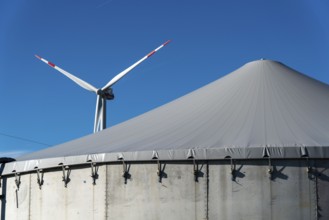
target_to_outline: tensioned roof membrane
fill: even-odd
[[[302,157],[329,158],[329,86],[296,71],[279,62],[268,60],[259,60],[248,63],[229,74],[207,85],[169,103],[132,119],[97,133],[86,136],[79,139],[19,157],[16,162],[7,164],[5,172],[21,170],[26,171],[35,167],[47,167],[62,164],[72,164],[90,161],[143,160],[180,160],[189,158],[200,159],[222,159],[226,157],[252,159],[267,157],[276,158],[298,158]]]

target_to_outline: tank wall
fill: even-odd
[[[193,166],[184,164],[162,164],[163,172],[161,182],[159,182],[159,178],[157,174],[157,164],[131,164],[129,172],[130,176],[127,180],[127,184],[124,184],[124,178],[121,177],[123,168],[122,165],[113,165],[108,166],[108,183],[107,187],[108,197],[108,219],[126,219],[132,220],[139,219],[148,220],[161,219],[165,220],[172,219],[206,219],[206,207],[207,187],[206,178],[199,178],[197,183],[194,181]],[[202,172],[206,172],[206,165],[201,168]]]
[[[211,163],[209,167],[209,183],[209,206],[210,219],[251,219],[255,220],[270,219],[314,219],[316,216],[316,208],[315,181],[310,179],[302,161],[280,161],[280,164],[273,163],[273,174],[268,173],[269,166],[265,163],[261,164],[250,164],[246,162],[236,165],[235,181],[228,178],[231,174],[231,166],[221,164],[217,162]]]
[[[31,184],[31,179],[30,181],[31,175],[29,174],[21,176],[20,177],[20,181],[21,183],[18,190],[15,181],[17,179],[13,178],[15,177],[7,178],[6,201],[5,219],[18,220],[26,220],[30,219],[29,215],[30,203],[30,196],[31,192],[30,188]]]
[[[306,171],[307,165],[304,160],[272,161],[272,174],[268,173],[269,166],[266,160],[260,161],[237,161],[232,176],[231,165],[229,161],[212,161],[198,165],[197,180],[195,182],[194,167],[192,163],[161,163],[161,180],[157,173],[159,166],[155,163],[127,163],[127,173],[123,176],[124,164],[110,164],[98,166],[98,177],[94,186],[91,176],[91,168],[87,166],[70,169],[69,180],[66,188],[63,179],[63,173],[61,169],[45,171],[43,178],[44,182],[40,190],[37,180],[37,173],[33,173],[21,175],[21,183],[18,191],[14,176],[6,177],[7,184],[6,191],[5,218],[0,219],[20,219],[64,219],[105,219],[140,220],[169,219],[173,220],[184,219],[216,219],[231,220],[246,219],[270,219],[274,220],[295,219],[328,219],[329,175],[328,169],[329,161],[321,161],[313,163],[317,168],[312,168],[311,174]],[[66,176],[69,170],[65,170]]]
[[[65,172],[70,172],[69,177],[70,181],[66,187],[64,186],[63,177],[63,173],[61,170],[57,171],[45,172],[43,175],[43,180],[44,182],[40,189],[37,181],[37,177],[36,173],[29,174],[21,176],[21,184],[18,190],[15,181],[14,177],[8,178],[8,183],[6,199],[6,219],[15,219],[19,220],[30,219],[36,220],[40,219],[104,219],[105,207],[105,181],[103,177],[97,181],[97,185],[92,185],[91,170],[89,169],[74,169]],[[105,177],[105,166],[101,166],[99,169],[99,174]]]
[[[91,177],[91,169],[83,168],[85,169],[76,169],[66,170],[66,176],[68,173],[69,181],[66,188],[63,180],[62,182],[63,175],[63,171],[48,172],[44,173],[44,183],[41,189],[37,183],[37,175],[32,175],[31,181],[32,179],[31,189],[33,193],[31,195],[31,204],[30,215],[32,220],[53,219],[104,219],[105,207],[105,173],[106,171],[105,166],[100,166],[98,171],[99,175],[103,177],[97,180],[97,185],[92,184],[93,181]]]

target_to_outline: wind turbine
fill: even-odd
[[[85,89],[92,92],[96,93],[97,97],[95,114],[94,129],[94,133],[102,130],[106,128],[106,100],[110,100],[114,99],[113,91],[111,87],[129,72],[144,61],[170,42],[170,39],[163,44],[157,48],[129,67],[118,74],[114,77],[103,87],[98,89],[92,85],[73,75],[57,66],[53,63],[35,54],[36,57],[47,64],[60,72],[80,86]]]

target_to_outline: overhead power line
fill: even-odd
[[[46,146],[52,146],[49,144],[43,143],[38,141],[22,137],[16,136],[17,135],[12,135],[1,132],[0,131],[0,135],[8,137],[15,139],[21,140],[24,141],[33,143]]]

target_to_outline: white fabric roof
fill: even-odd
[[[188,155],[192,154],[199,159],[219,159],[228,156],[235,158],[262,158],[267,151],[268,156],[282,158],[294,158],[302,156],[327,157],[329,142],[329,86],[300,73],[276,61],[264,60],[259,60],[248,63],[224,77],[167,104],[127,121],[97,133],[53,147],[19,157],[17,161],[36,160],[51,160],[48,158],[69,158],[74,162],[78,155],[84,159],[92,157],[96,160],[116,160],[118,155],[130,160],[151,160],[155,153],[162,159],[186,159]]]

